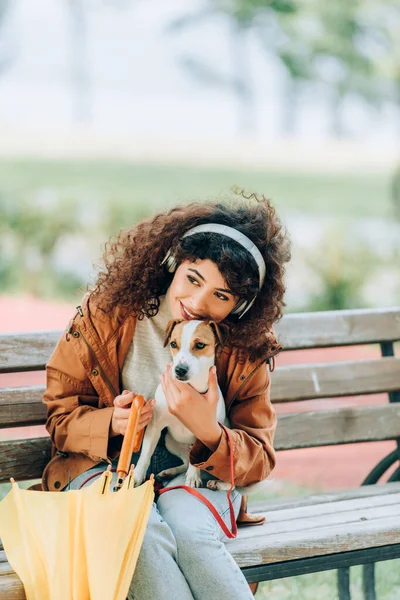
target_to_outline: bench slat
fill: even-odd
[[[357,488],[352,488],[344,490],[312,494],[307,496],[299,497],[283,498],[251,501],[253,500],[249,496],[249,511],[255,513],[264,512],[281,511],[281,510],[318,505],[340,502],[358,498],[362,499],[366,497],[374,497],[383,495],[387,496],[400,493],[400,483],[396,482],[390,482],[377,485],[368,485]]]
[[[4,334],[0,335],[0,373],[6,373],[30,371],[43,370],[61,335],[62,331],[40,331],[28,333]]]
[[[14,572],[7,560],[7,558],[4,550],[0,550],[0,575],[2,576],[6,574],[13,573],[15,573]]]
[[[8,388],[0,389],[0,428],[29,425],[43,424],[46,420],[47,407],[42,401],[42,397],[46,386],[32,386],[30,387]]]
[[[373,360],[345,361],[336,363],[300,365],[276,368],[271,377],[271,396],[273,402],[288,402],[300,400],[370,394],[400,390],[400,357],[387,357]]]
[[[326,503],[326,495],[321,496],[321,507],[316,494],[312,503],[307,499],[299,500],[299,506],[287,506],[279,507],[278,501],[273,501],[271,510],[268,510],[268,503],[264,503],[266,522],[260,527],[248,529],[240,529],[238,539],[227,541],[227,547],[241,567],[271,563],[311,556],[329,554],[400,543],[400,490],[398,484],[385,484],[379,494],[366,494],[364,489],[352,491],[353,498],[343,500],[344,493],[330,494],[330,501]],[[384,495],[387,489],[389,496]]]
[[[348,526],[354,525],[356,527],[361,522],[366,520],[370,523],[381,520],[382,518],[374,507],[369,509],[364,508],[342,513],[336,511],[327,518],[326,515],[312,518],[297,519],[290,521],[269,522],[268,528],[266,533],[273,543],[273,536],[282,536],[282,538],[296,534],[299,536],[303,534],[306,535],[312,530],[318,537],[320,529],[326,529],[328,523],[329,528]],[[384,510],[385,519],[392,519],[394,524],[400,519],[400,511],[398,505],[383,508]],[[255,537],[251,535],[246,536],[251,544]]]
[[[279,415],[274,447],[278,450],[283,450],[334,445],[370,441],[379,441],[395,439],[400,437],[400,404],[389,404],[387,405],[356,407],[346,407],[330,410],[312,411],[301,413],[292,413]]]
[[[400,438],[400,404],[389,404],[383,406],[351,407],[329,410],[284,414],[278,416],[278,424],[275,441],[275,450],[285,450],[299,448],[313,447],[370,441],[379,441]],[[10,477],[20,480],[39,478],[50,457],[50,439],[46,437],[23,440],[15,440],[0,442],[1,466],[0,481],[8,481]],[[314,434],[310,438],[310,430]]]
[[[268,529],[264,527],[263,536],[257,536],[250,540],[231,540],[227,542],[229,551],[234,555],[236,561],[240,567],[253,566],[303,558],[345,552],[395,544],[399,544],[400,534],[399,518],[388,517],[371,521],[363,521],[341,525],[322,527],[314,531],[289,532],[285,534],[268,536]]]
[[[40,478],[44,469],[51,457],[51,442],[49,437],[43,437],[22,440],[4,441],[0,442],[1,469],[0,474],[0,482],[9,481],[10,477],[14,477],[16,481],[21,481]]]
[[[326,526],[328,522],[330,526],[337,524],[356,522],[366,519],[370,521],[383,517],[400,517],[400,492],[372,497],[359,497],[343,501],[338,500],[330,503],[318,503],[314,505],[298,506],[295,510],[283,507],[277,510],[270,510],[266,509],[262,512],[268,519],[268,535],[282,533],[290,531],[299,531]],[[256,534],[252,533],[251,528],[244,528],[241,538],[253,538]]]
[[[13,573],[0,576],[0,598],[3,598],[5,600],[26,600],[26,595],[22,583],[18,577],[14,572]]]
[[[383,309],[368,309],[292,314],[286,314],[276,326],[276,331],[280,341],[286,350],[292,350],[361,344],[388,342],[400,340],[400,307]],[[33,370],[43,370],[57,342],[63,333],[60,329],[55,331],[13,334],[0,334],[0,373]]]
[[[367,394],[400,390],[400,357],[388,357],[374,360],[348,361],[339,363],[304,365],[277,368],[272,377],[271,396],[274,403]],[[4,427],[41,424],[45,423],[46,417],[46,407],[42,401],[45,386],[28,387],[0,389],[0,428]]]
[[[343,346],[360,344],[379,343],[385,341],[390,342],[400,340],[400,306],[386,309],[356,309],[336,311],[324,311],[309,313],[286,314],[276,326],[276,330],[281,344],[288,350],[329,347],[330,346]]]

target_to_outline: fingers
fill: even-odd
[[[153,413],[155,402],[154,398],[153,400],[148,401],[141,411],[141,414],[139,420],[138,426],[138,430],[140,430],[144,428],[148,425],[151,420]]]
[[[155,402],[154,398],[151,400],[147,401],[143,408],[142,409],[140,419],[139,423],[140,421],[147,419],[150,415],[150,419],[153,413]]]
[[[168,365],[165,372],[161,376],[161,384],[163,389],[169,412],[174,415],[177,415],[181,403],[185,396],[183,395],[188,392],[188,387],[186,383],[182,383],[178,381],[172,377],[172,372],[171,367],[172,366]]]
[[[126,431],[127,426],[130,413],[130,407],[120,407],[116,405],[114,411],[112,419],[113,423],[112,428],[114,432],[124,435]],[[139,431],[147,426],[151,420],[155,404],[155,400],[154,399],[147,401],[142,410],[139,419],[138,427],[138,431]],[[116,401],[119,397],[116,397]],[[114,405],[116,403],[114,400]]]
[[[209,371],[208,386],[208,391],[206,395],[205,395],[208,400],[212,403],[218,402],[219,396],[218,381],[216,371],[216,365],[212,366]]]
[[[218,384],[217,383],[216,367],[215,365],[211,367],[209,371],[209,384],[214,385]]]
[[[166,389],[173,393],[173,391],[181,391],[186,389],[187,384],[178,380],[172,376],[172,365],[167,365],[164,373],[160,376],[163,389],[165,394]]]
[[[124,390],[121,395],[115,397],[114,402],[114,406],[117,407],[122,408],[126,408],[130,406],[136,394],[135,392],[130,392],[126,390]]]

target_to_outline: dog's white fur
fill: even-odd
[[[168,430],[165,439],[166,448],[173,454],[181,458],[183,464],[173,468],[166,469],[157,476],[168,479],[186,471],[186,485],[190,487],[201,487],[202,483],[200,473],[200,469],[190,464],[189,459],[190,450],[196,439],[190,430],[184,426],[178,418],[169,412],[168,405],[161,384],[157,388],[155,395],[155,403],[152,418],[145,431],[140,457],[135,469],[135,485],[139,485],[144,481],[151,459],[161,435],[162,430],[167,426]],[[200,352],[193,353],[192,340],[195,334],[197,340],[199,331],[198,327],[201,323],[204,333],[204,325],[211,329],[215,341],[214,346],[220,341],[218,327],[213,322],[207,323],[197,320],[192,320],[184,323],[179,329],[180,333],[180,346],[179,351],[173,355],[172,376],[182,382],[182,376],[179,372],[179,368],[187,369],[185,376],[185,382],[193,386],[199,393],[207,392],[209,374],[209,370],[215,363],[215,352],[209,348],[205,353]],[[229,422],[226,416],[225,401],[218,386],[219,396],[217,410],[217,420],[229,428]],[[264,490],[267,480],[247,487],[237,487],[240,493],[247,495]],[[211,489],[228,490],[231,483],[214,480],[209,480],[206,485]],[[176,322],[170,322],[167,329],[166,345],[170,338]]]

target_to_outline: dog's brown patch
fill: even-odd
[[[194,331],[190,344],[191,352],[196,356],[206,356],[211,357],[215,352],[215,346],[220,340],[214,323],[204,321],[199,323]],[[164,346],[170,345],[171,353],[173,357],[179,351],[181,347],[182,331],[184,326],[190,322],[182,320],[178,321],[173,320],[168,323],[167,328]],[[195,347],[198,343],[205,344],[204,348]],[[175,347],[171,347],[173,341]]]
[[[214,355],[216,342],[215,336],[213,331],[209,324],[205,322],[201,322],[196,328],[193,336],[191,342],[191,349],[192,353],[196,356],[206,356],[210,357]],[[197,348],[196,346],[198,343],[207,345],[204,348]]]
[[[188,321],[180,320],[182,321],[170,321],[167,326],[167,334],[165,339],[164,348],[169,344],[170,346],[170,350],[173,357],[180,350],[181,344],[182,331],[183,327]],[[171,347],[171,343],[174,342],[175,347]]]
[[[166,330],[164,341],[164,347],[166,347],[170,341],[173,332],[176,326],[180,323],[186,323],[186,321],[182,320],[170,320],[167,325]]]

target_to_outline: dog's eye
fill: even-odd
[[[206,344],[199,342],[198,341],[195,345],[195,348],[200,350],[205,348],[206,346]]]
[[[178,347],[176,342],[174,341],[173,340],[170,344],[171,349],[172,348],[176,348]]]

